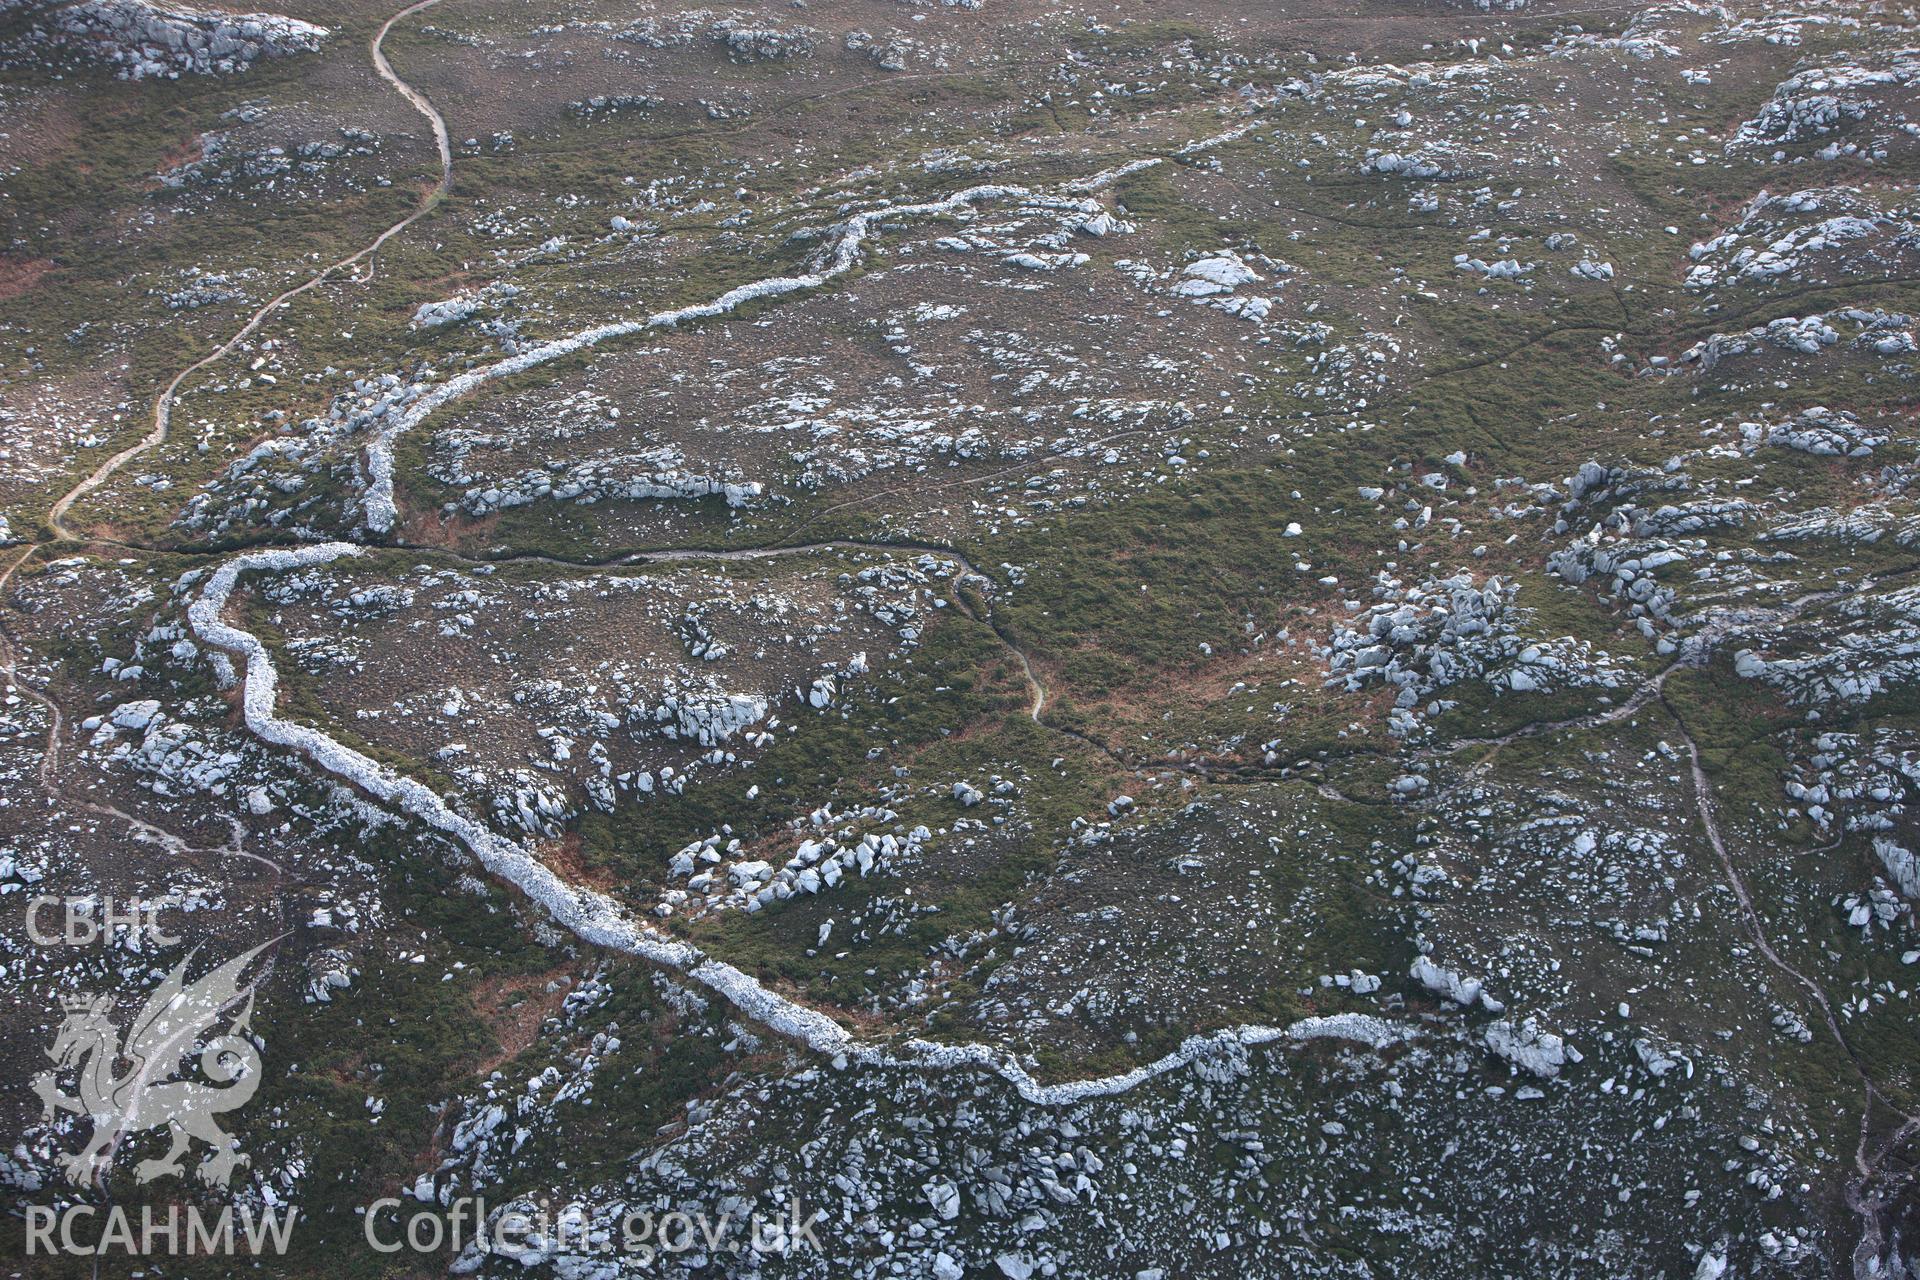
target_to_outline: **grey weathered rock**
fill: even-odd
[[[325,28],[281,15],[266,13],[241,14],[148,0],[84,0],[56,11],[52,27],[63,42],[120,66],[123,78],[234,73],[259,58],[276,58],[317,51],[331,33]]]
[[[1544,1079],[1556,1078],[1567,1061],[1579,1059],[1561,1037],[1540,1029],[1532,1017],[1518,1024],[1505,1020],[1495,1021],[1486,1030],[1484,1040],[1489,1050],[1515,1067]]]

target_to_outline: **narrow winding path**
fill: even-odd
[[[1864,1093],[1859,1135],[1854,1155],[1855,1176],[1846,1189],[1846,1204],[1861,1222],[1860,1237],[1852,1257],[1855,1275],[1863,1280],[1875,1276],[1886,1234],[1884,1218],[1894,1196],[1874,1194],[1885,1161],[1897,1154],[1911,1135],[1920,1130],[1920,1118],[1894,1104],[1881,1090],[1844,1032],[1825,989],[1815,980],[1787,962],[1775,948],[1722,833],[1710,782],[1702,766],[1700,748],[1684,719],[1662,692],[1659,700],[1677,726],[1688,755],[1691,782],[1695,792],[1699,817],[1728,885],[1736,899],[1745,929],[1766,961],[1804,991],[1820,1011],[1829,1032],[1859,1078]],[[1875,1106],[1882,1107],[1900,1120],[1899,1128],[1875,1151],[1871,1151]],[[1911,1175],[1897,1177],[1902,1186]]]
[[[385,228],[365,247],[328,265],[304,281],[280,293],[256,310],[239,330],[204,357],[180,371],[155,398],[152,427],[143,438],[102,462],[93,472],[58,499],[49,512],[48,524],[59,541],[77,541],[81,537],[65,524],[65,518],[76,502],[99,487],[128,463],[168,440],[173,407],[181,387],[196,374],[226,357],[257,330],[277,310],[319,286],[338,273],[369,259],[388,241],[431,211],[451,191],[452,157],[445,121],[427,98],[394,73],[381,47],[395,22],[438,4],[441,0],[420,0],[386,19],[368,44],[375,71],[429,120],[436,145],[441,176],[410,214]],[[18,562],[0,577],[2,591]],[[363,282],[371,279],[371,262],[367,273],[357,278]]]
[[[388,241],[431,211],[451,189],[452,155],[444,119],[428,99],[394,73],[381,48],[386,37],[398,21],[438,4],[441,0],[420,0],[386,19],[368,43],[374,70],[430,122],[438,153],[439,178],[409,214],[386,227],[362,249],[330,264],[256,309],[236,331],[210,353],[178,372],[154,399],[151,429],[137,441],[112,455],[55,501],[46,519],[51,538],[30,542],[0,570],[0,600],[21,568],[44,547],[85,543],[88,539],[65,522],[73,506],[132,461],[164,443],[169,437],[173,408],[182,387],[196,374],[226,357],[280,309],[345,270],[367,261],[368,272],[356,278],[362,283],[372,278],[372,257]],[[285,869],[276,861],[248,851],[242,846],[243,826],[230,818],[230,840],[218,847],[200,847],[110,804],[63,793],[56,779],[65,719],[56,702],[19,679],[19,655],[10,637],[0,627],[0,673],[8,692],[18,693],[41,707],[49,717],[48,744],[36,771],[40,786],[63,804],[132,827],[137,837],[157,842],[176,855],[229,856],[261,863],[280,879]]]

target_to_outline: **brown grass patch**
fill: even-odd
[[[474,1011],[496,1041],[499,1050],[477,1064],[474,1074],[482,1077],[532,1047],[545,1020],[558,1012],[573,984],[559,979],[569,977],[565,965],[545,972],[489,978],[476,983],[469,998]]]
[[[163,150],[155,165],[156,176],[149,189],[157,189],[164,184],[159,183],[157,175],[204,158],[206,154],[204,138],[200,135],[192,135],[173,146]]]
[[[50,259],[26,259],[0,254],[0,300],[9,300],[20,296],[37,287],[42,278],[55,268],[55,263]]]
[[[463,551],[472,543],[488,541],[499,518],[498,511],[480,518],[444,517],[436,511],[417,510],[404,514],[400,524],[402,540],[409,545]]]
[[[572,884],[590,887],[613,896],[619,883],[607,868],[590,866],[583,857],[583,841],[578,833],[570,832],[557,839],[540,845],[537,852],[542,862]]]

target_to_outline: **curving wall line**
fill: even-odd
[[[366,446],[369,483],[365,497],[365,523],[373,532],[388,533],[396,518],[393,469],[395,441],[446,405],[469,394],[489,382],[508,377],[615,338],[725,315],[750,302],[819,288],[854,268],[862,258],[862,245],[874,224],[888,220],[961,214],[980,201],[1018,198],[1036,206],[1095,215],[1101,210],[1096,202],[1035,194],[1020,186],[983,185],[966,189],[939,201],[862,211],[837,226],[819,268],[801,275],[772,277],[736,287],[710,301],[631,320],[601,324],[543,344],[480,369],[464,372],[418,398],[391,424],[374,436]]]
[[[1173,1052],[1123,1074],[1052,1084],[1037,1082],[1007,1051],[984,1045],[944,1045],[916,1038],[894,1045],[863,1042],[826,1015],[770,990],[749,974],[657,932],[601,892],[569,883],[522,846],[455,812],[435,791],[318,731],[277,716],[278,671],[267,648],[255,635],[225,622],[222,615],[242,575],[251,571],[285,572],[363,555],[365,546],[333,541],[297,548],[244,552],[221,564],[189,607],[188,621],[201,642],[245,661],[242,706],[246,727],[263,741],[295,751],[315,765],[466,845],[485,870],[540,904],[556,922],[589,944],[633,955],[675,971],[721,995],[745,1016],[842,1064],[899,1069],[980,1069],[999,1075],[1032,1105],[1061,1105],[1124,1092],[1161,1075],[1233,1048],[1330,1038],[1357,1042],[1377,1050],[1412,1034],[1370,1015],[1348,1014],[1303,1019],[1283,1028],[1249,1024],[1189,1037]]]

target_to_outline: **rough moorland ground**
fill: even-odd
[[[115,35],[110,0],[0,13],[0,567],[8,683],[0,736],[0,902],[50,894],[180,898],[186,945],[43,948],[5,911],[0,1172],[19,1206],[72,1202],[57,1163],[86,1122],[46,1122],[29,1087],[74,991],[115,991],[130,1009],[194,943],[211,956],[279,936],[251,1018],[266,1076],[232,1127],[252,1163],[225,1191],[112,1174],[115,1203],[294,1204],[303,1222],[276,1274],[999,1276],[1900,1276],[1914,1269],[1919,837],[1906,804],[1920,780],[1920,433],[1913,420],[1919,59],[1912,15],[1873,4],[1308,3],[1084,6],[989,0],[731,6],[446,0],[424,7],[298,6],[246,57]],[[398,1260],[366,1247],[357,1209],[397,1194],[417,1213],[466,1195],[572,1204],[601,1237]],[[639,1208],[773,1213],[793,1198],[822,1213],[821,1252],[622,1254],[620,1219]]]

